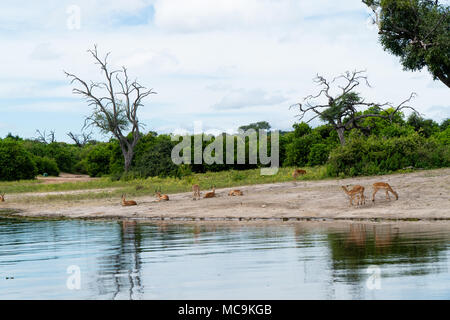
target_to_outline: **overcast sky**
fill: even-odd
[[[147,129],[163,133],[192,129],[195,121],[202,121],[204,130],[228,131],[255,121],[269,121],[274,129],[291,130],[296,112],[288,107],[318,90],[312,79],[318,73],[327,77],[333,77],[347,70],[366,69],[372,88],[361,87],[361,92],[369,101],[400,103],[413,91],[419,95],[412,104],[426,116],[439,121],[450,116],[450,90],[438,81],[433,81],[427,71],[417,72],[403,71],[398,59],[383,50],[378,42],[377,30],[368,24],[369,12],[359,0],[134,0],[30,1],[2,2],[0,10],[0,39],[3,47],[0,53],[0,137],[10,132],[26,137],[34,137],[36,129],[55,130],[58,141],[67,141],[66,132],[80,132],[84,118],[91,110],[80,97],[72,94],[70,84],[62,70],[66,70],[88,80],[101,80],[101,74],[86,50],[97,44],[101,54],[111,51],[110,62],[113,67],[127,66],[130,77],[136,78],[144,85],[154,89],[159,94],[150,96],[141,110],[140,119]]]

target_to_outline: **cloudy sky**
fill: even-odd
[[[377,40],[377,32],[368,22],[370,14],[360,0],[104,0],[63,1],[51,0],[0,3],[0,38],[2,45],[0,56],[0,137],[10,132],[26,137],[34,137],[36,129],[55,130],[58,141],[67,141],[66,132],[80,132],[84,118],[90,110],[84,100],[71,93],[71,85],[62,70],[68,71],[90,80],[101,80],[101,74],[86,50],[97,44],[101,54],[111,51],[110,64],[116,67],[127,66],[130,76],[158,92],[146,100],[139,117],[147,129],[163,133],[193,129],[195,121],[201,121],[205,130],[231,131],[242,125],[258,121],[269,121],[273,128],[285,130],[291,128],[297,113],[288,107],[318,90],[311,79],[318,73],[327,77],[333,77],[347,70],[366,69],[372,88],[361,88],[361,93],[370,101],[400,103],[413,91],[419,95],[412,104],[425,115],[438,121],[450,116],[450,91],[441,83],[433,80],[426,70],[415,73],[403,71],[398,59],[383,51]]]

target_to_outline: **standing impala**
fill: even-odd
[[[192,187],[193,193],[193,199],[195,200],[200,199],[200,188],[198,184],[194,184]]]
[[[364,190],[365,190],[363,186],[357,185],[356,185],[350,190],[349,190],[344,186],[342,186],[342,188],[347,195],[349,196],[350,200],[350,205],[353,205],[353,200],[356,196],[357,198],[357,205],[365,203]]]
[[[375,199],[375,195],[380,189],[384,189],[385,191],[386,196],[386,200],[390,200],[389,193],[390,192],[394,194],[396,198],[397,201],[398,199],[398,195],[391,187],[388,183],[380,182],[378,182],[373,184],[374,191],[373,192],[372,200],[374,203]]]
[[[4,198],[5,194],[3,193],[1,194],[0,195],[0,202],[4,202],[5,200],[5,196]]]

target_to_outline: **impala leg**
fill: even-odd
[[[374,188],[372,200],[374,203],[375,199],[375,196],[378,190],[377,187],[375,190]]]
[[[390,196],[389,195],[388,190],[386,190],[386,200],[390,200]]]

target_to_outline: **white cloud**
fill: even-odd
[[[147,124],[147,129],[168,132],[177,128],[187,128],[195,120],[203,120],[209,127],[224,130],[257,121],[268,120],[274,128],[289,129],[296,120],[290,106],[318,89],[311,79],[318,73],[328,77],[333,77],[347,70],[366,69],[373,88],[362,88],[361,92],[369,100],[399,102],[404,100],[412,90],[419,94],[413,105],[428,116],[441,117],[450,114],[445,109],[450,97],[448,88],[438,82],[433,82],[428,72],[404,72],[397,58],[382,50],[377,40],[377,33],[366,26],[366,7],[359,1],[350,0],[336,1],[326,0],[310,1],[288,0],[219,0],[211,1],[201,0],[183,1],[179,0],[77,1],[81,9],[81,29],[71,31],[66,28],[66,7],[75,2],[67,0],[59,2],[45,1],[27,1],[25,6],[11,3],[2,4],[0,12],[0,35],[7,50],[0,51],[2,73],[0,77],[0,110],[19,104],[27,113],[8,118],[8,122],[18,128],[22,127],[21,117],[34,117],[38,105],[50,112],[62,112],[65,106],[81,118],[89,111],[84,101],[71,93],[71,86],[62,71],[67,70],[89,80],[102,80],[100,70],[86,51],[97,43],[102,54],[111,51],[110,62],[112,67],[127,66],[130,76],[159,93],[145,101],[146,105],[141,111],[141,121]],[[154,21],[131,26],[128,21],[150,6],[154,4]],[[440,106],[445,108],[436,113],[431,106]],[[0,136],[7,133],[0,127]]]
[[[214,104],[213,108],[218,110],[235,109],[239,109],[256,106],[263,106],[279,104],[287,100],[281,95],[276,93],[270,94],[261,89],[252,89],[248,90],[243,88],[240,89],[235,89],[228,92],[218,103]]]

